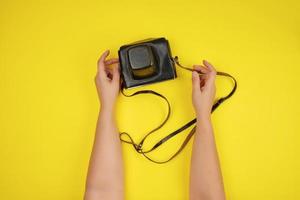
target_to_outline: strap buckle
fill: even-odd
[[[140,143],[141,144],[136,145],[138,144],[135,145],[135,149],[138,153],[142,153],[142,144]]]

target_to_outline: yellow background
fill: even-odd
[[[234,200],[300,200],[300,187],[299,148],[300,142],[299,113],[300,31],[300,2],[295,0],[277,1],[189,1],[107,1],[33,1],[1,0],[0,5],[0,187],[0,200],[78,200],[83,198],[85,178],[92,145],[99,105],[93,80],[96,70],[96,60],[105,49],[111,49],[113,56],[117,56],[117,50],[121,45],[145,38],[165,36],[170,42],[173,55],[179,55],[182,63],[189,66],[207,59],[216,66],[217,70],[229,72],[236,77],[239,85],[236,94],[213,113],[213,123],[222,168],[227,198]],[[188,200],[189,163],[191,152],[191,142],[188,146],[174,161],[164,165],[152,164],[134,151],[130,145],[123,145],[126,176],[126,200]],[[117,120],[120,131],[128,131],[138,141],[144,133],[160,123],[166,113],[165,104],[155,97],[145,95],[129,99],[120,96],[118,103]],[[151,85],[144,87],[163,93],[169,98],[172,108],[172,115],[167,125],[145,144],[147,148],[161,137],[194,117],[194,113],[191,102],[191,74],[178,68],[178,76],[176,80]],[[187,132],[185,132],[168,143],[151,155],[157,159],[167,158],[180,144]],[[217,97],[226,94],[232,86],[227,78],[217,78]]]

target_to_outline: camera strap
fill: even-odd
[[[126,132],[121,132],[119,136],[121,141],[132,145],[136,151],[136,152],[142,154],[146,158],[152,162],[158,164],[162,164],[166,163],[170,161],[178,155],[184,148],[188,143],[194,134],[196,130],[196,124],[192,129],[187,136],[179,148],[172,156],[167,159],[163,161],[158,161],[150,158],[147,154],[153,151],[167,141],[196,123],[197,119],[195,118],[184,125],[161,139],[148,150],[143,150],[143,145],[146,139],[152,134],[163,126],[168,120],[170,116],[171,111],[171,107],[169,102],[167,98],[163,95],[152,90],[141,90],[136,92],[132,94],[125,94],[125,89],[123,85],[121,85],[121,93],[126,97],[130,97],[143,94],[151,94],[156,96],[162,99],[166,102],[168,107],[168,111],[166,116],[162,123],[152,130],[145,135],[139,143],[136,143],[130,135]],[[213,113],[216,108],[225,101],[229,98],[235,93],[237,86],[237,82],[235,78],[231,75],[227,73],[217,71],[216,75],[227,77],[232,79],[234,83],[234,86],[229,94],[216,100],[212,107],[211,113]],[[179,63],[177,55],[172,60],[173,62],[183,69],[191,71],[195,71],[193,69],[183,66]],[[125,135],[130,139],[126,141],[123,137]]]

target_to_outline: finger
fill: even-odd
[[[109,55],[110,51],[108,50],[106,50],[100,57],[98,60],[97,65],[98,63],[98,71],[101,72],[99,73],[104,72],[105,68],[105,64],[104,62],[107,56]]]
[[[203,60],[203,64],[210,70],[208,71],[216,71],[213,65],[208,62],[209,61]]]
[[[117,63],[119,63],[119,59],[117,58],[113,58],[109,59],[104,62],[106,66],[107,65],[111,65]]]
[[[97,74],[98,74],[100,78],[106,78],[107,80],[111,80],[112,78],[113,71],[112,70],[110,67],[104,66],[103,69],[103,71],[99,72],[99,70]]]
[[[121,89],[123,85],[123,81],[124,82],[122,78],[120,78],[120,82],[119,85]]]
[[[216,76],[214,72],[211,72],[207,74],[207,78],[205,79],[206,83],[206,85],[213,85],[215,82],[215,78]]]
[[[208,73],[207,82],[206,80],[207,84],[208,84],[210,85],[214,83],[216,75],[216,71],[213,65],[208,62],[209,61],[203,60],[203,64],[208,68],[210,72]]]
[[[200,71],[202,74],[200,76],[200,84],[201,88],[203,85],[204,87],[205,79],[207,79],[207,75],[209,72],[207,68],[203,66],[199,65],[195,65],[193,66],[196,71]]]
[[[195,71],[193,71],[192,74],[192,89],[194,93],[201,93],[200,86],[200,78],[197,72]]]
[[[194,65],[193,67],[196,71],[200,71],[202,73],[208,73],[209,71],[206,67],[199,65]]]
[[[119,65],[115,65],[117,66],[114,66],[113,71],[113,81],[118,84],[119,84],[120,78]]]

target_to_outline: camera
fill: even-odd
[[[173,63],[170,47],[167,39],[163,38],[157,38],[155,39],[151,38],[149,39],[142,40],[130,44],[121,46],[118,52],[119,57],[120,61],[121,73],[125,89],[129,88],[163,81],[177,78],[174,61]]]

